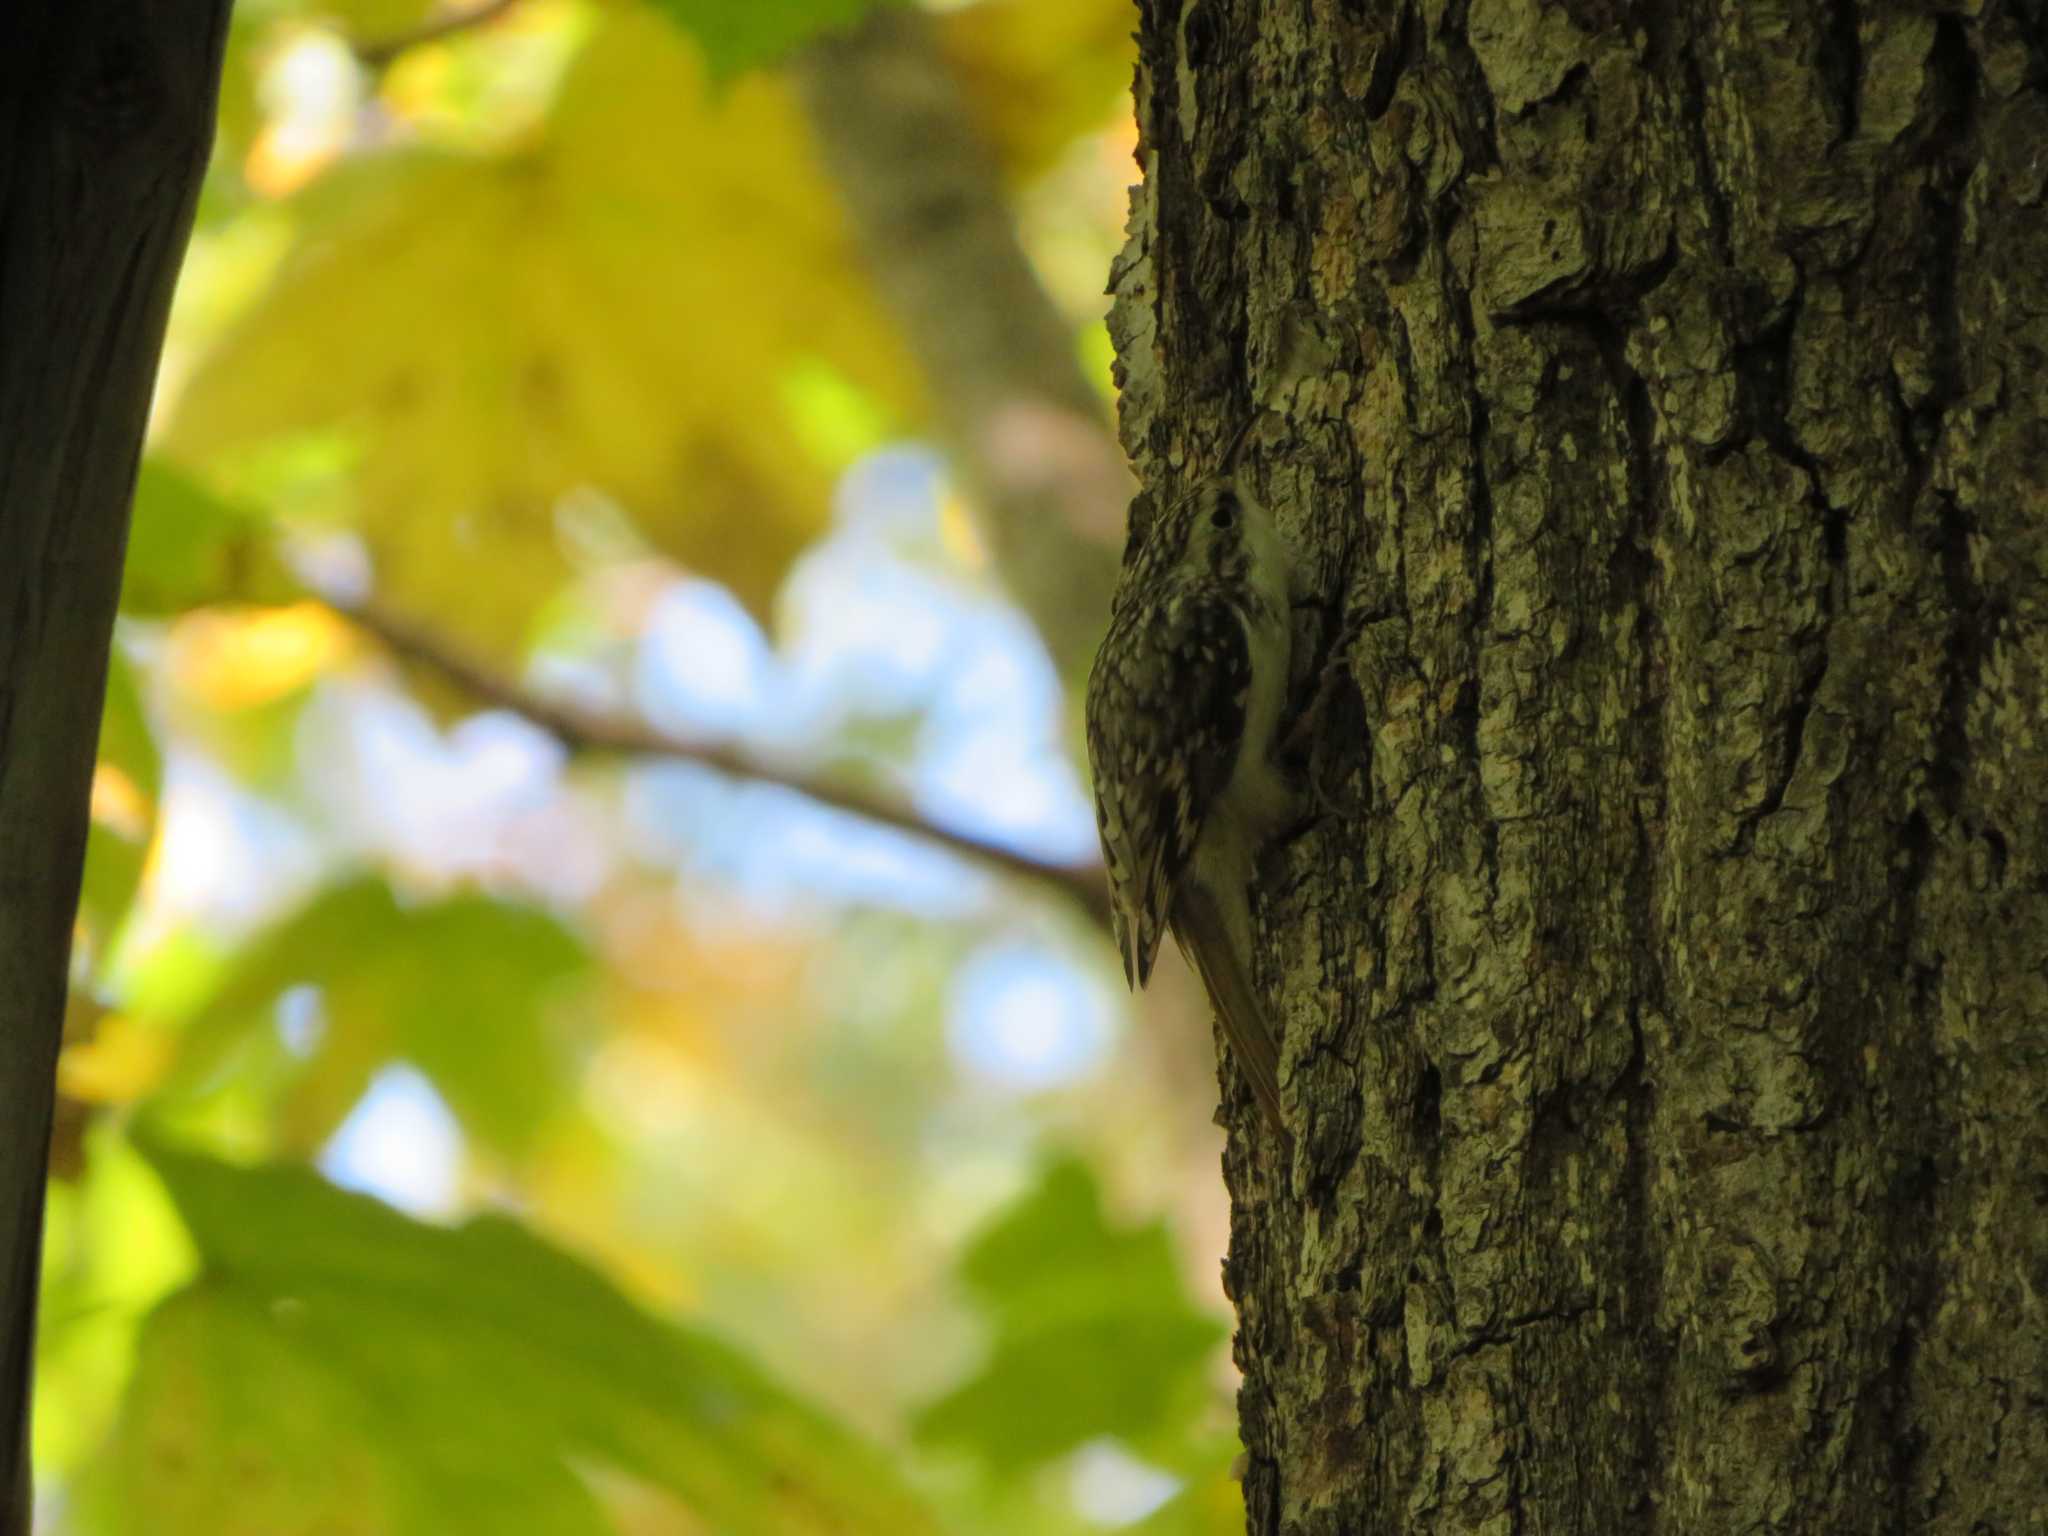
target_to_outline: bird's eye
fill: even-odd
[[[1234,524],[1238,510],[1238,502],[1234,493],[1224,492],[1218,495],[1212,507],[1210,518],[1211,526],[1218,530],[1226,530]]]

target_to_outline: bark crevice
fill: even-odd
[[[1214,52],[1197,100],[1231,105],[1187,153],[1212,166],[1233,132],[1242,218],[1222,220],[1167,134],[1153,136],[1162,336],[1170,387],[1125,402],[1124,435],[1148,484],[1171,484],[1174,445],[1214,435],[1233,357],[1263,410],[1260,469],[1283,524],[1362,616],[1343,661],[1365,707],[1361,744],[1317,744],[1369,787],[1275,861],[1263,933],[1312,1152],[1271,1182],[1236,1138],[1228,1159],[1253,1532],[1311,1536],[1573,1530],[1684,1533],[2019,1529],[2048,1479],[2048,1408],[1983,1409],[2030,1369],[2048,1380],[2048,1324],[2009,1276],[2048,1267],[2034,1189],[2048,1186],[2040,1038],[2048,1037],[2048,524],[2048,403],[2047,48],[2005,0],[1938,16],[1842,0],[1819,8],[1691,7],[1668,29],[1607,6],[1482,0],[1414,18],[1388,82],[1395,23],[1210,0],[1259,25],[1257,47]],[[1299,332],[1325,343],[1278,387],[1271,338]],[[1171,37],[1181,0],[1145,0],[1147,34]],[[1153,71],[1140,115],[1176,110]]]

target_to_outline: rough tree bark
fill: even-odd
[[[0,1246],[0,1532],[26,1536],[30,1501],[26,1440],[44,1185],[59,1040],[108,650],[137,463],[174,277],[182,257],[211,138],[228,0],[16,0],[0,28]]]
[[[1126,447],[1154,492],[1181,485],[1255,419],[1244,462],[1332,605],[1308,640],[1358,626],[1342,653],[1360,708],[1326,727],[1316,757],[1340,808],[1273,858],[1261,884],[1263,978],[1287,1028],[1283,1086],[1298,1153],[1282,1167],[1240,1085],[1231,1087],[1232,1253],[1253,1532],[2034,1532],[2048,1511],[2048,369],[2048,18],[2038,0],[1629,7],[1599,1],[1143,0],[1138,100],[1144,177],[1114,284]]]

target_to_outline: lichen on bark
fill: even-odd
[[[1392,4],[1145,0],[1137,90],[1143,176],[1113,284],[1125,445],[1148,488],[1175,487],[1252,422],[1243,461],[1317,581],[1309,643],[1343,633],[1358,708],[1334,714],[1314,752],[1337,809],[1271,858],[1260,885],[1262,977],[1288,1031],[1282,1081],[1298,1152],[1285,1167],[1232,1084],[1232,1257],[1253,1532],[2024,1530],[2048,1506],[2048,1118],[2048,376],[2048,27],[2036,7],[1996,0],[1933,12],[1854,2],[1634,9],[1591,0]]]

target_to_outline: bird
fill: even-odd
[[[1125,562],[1108,631],[1091,668],[1086,697],[1086,733],[1115,937],[1129,987],[1139,990],[1150,978],[1163,932],[1169,929],[1203,981],[1232,1056],[1270,1124],[1286,1138],[1279,1093],[1280,1036],[1253,983],[1250,889],[1260,849],[1294,819],[1300,796],[1274,759],[1291,679],[1295,565],[1272,517],[1232,472],[1211,475],[1155,518]]]

